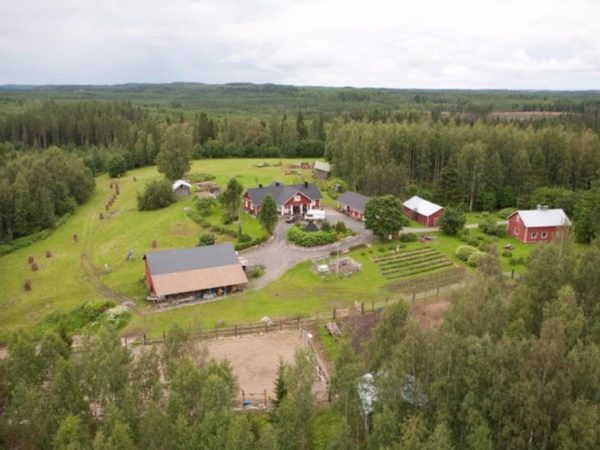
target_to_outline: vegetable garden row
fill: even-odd
[[[400,252],[394,254],[378,257],[373,259],[379,266],[384,277],[389,280],[394,280],[449,267],[453,265],[451,261],[444,255],[438,251],[429,247],[424,248]]]

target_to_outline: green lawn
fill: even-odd
[[[131,171],[119,181],[121,193],[105,220],[98,219],[112,193],[109,187],[109,178],[105,175],[98,177],[96,189],[92,197],[46,239],[7,255],[0,257],[0,342],[5,341],[12,331],[38,323],[54,310],[67,311],[89,300],[105,298],[98,291],[94,277],[117,292],[138,298],[138,302],[145,307],[142,299],[144,295],[142,255],[151,249],[151,241],[157,240],[159,249],[194,246],[203,229],[188,217],[183,208],[194,205],[192,198],[184,199],[160,211],[140,212],[136,210],[136,194],[150,180],[160,177],[154,166]],[[304,176],[310,180],[311,170],[300,171],[301,175],[285,176],[285,167],[277,167],[278,159],[268,160],[270,167],[256,169],[255,165],[266,160],[232,159],[193,161],[191,172],[212,173],[219,185],[224,186],[231,176],[236,175],[243,186],[250,187],[278,180],[286,183],[297,182]],[[259,233],[258,223],[250,216],[242,215],[242,226],[247,234]],[[32,273],[27,262],[28,255],[34,256],[39,266],[39,271]],[[23,286],[24,279],[31,279],[33,290],[25,293]],[[125,257],[129,249],[135,251],[135,262],[127,262]],[[53,252],[53,258],[45,258],[46,249]],[[110,273],[103,273],[104,264],[109,264]],[[72,234],[78,234],[78,243],[73,243]],[[282,160],[284,165],[298,160]]]

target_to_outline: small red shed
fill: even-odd
[[[415,220],[424,225],[433,227],[436,226],[440,218],[444,211],[444,207],[433,203],[418,196],[414,196],[403,203],[403,213],[408,217]]]

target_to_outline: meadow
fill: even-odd
[[[323,279],[312,271],[309,262],[299,264],[277,280],[258,291],[248,290],[219,301],[158,312],[146,303],[142,256],[152,249],[152,241],[156,240],[158,250],[196,245],[199,235],[207,231],[188,217],[185,209],[193,207],[193,198],[185,198],[162,210],[141,212],[136,209],[136,196],[146,182],[161,176],[154,166],[130,171],[118,181],[120,194],[108,213],[103,209],[114,190],[109,187],[112,181],[105,174],[96,178],[96,189],[91,199],[45,239],[0,258],[0,342],[5,342],[13,331],[30,328],[41,322],[50,314],[57,311],[66,312],[91,301],[132,299],[136,306],[129,324],[123,332],[127,334],[145,333],[156,335],[168,329],[174,323],[194,327],[213,327],[218,323],[232,324],[256,321],[267,315],[272,318],[310,316],[358,302],[381,301],[394,295],[386,286],[387,281],[373,258],[391,251],[398,243],[374,244],[373,248],[355,250],[350,255],[363,265],[362,271],[347,279]],[[285,175],[285,165],[299,160],[278,160],[227,159],[193,161],[191,173],[211,173],[222,188],[233,175],[247,188],[276,180],[289,183],[311,178],[310,170],[299,170],[294,175]],[[454,256],[454,249],[462,243],[456,238],[434,233],[435,239],[429,243],[407,243],[406,250],[428,246],[444,255],[450,262],[465,265]],[[255,236],[263,232],[255,218],[242,214],[241,224],[244,232]],[[530,249],[511,238],[503,238],[496,242],[500,251],[506,240],[515,246],[514,256],[528,256]],[[218,208],[207,218],[211,223],[220,224],[220,213]],[[31,271],[28,256],[33,256],[39,267],[38,271]],[[24,279],[31,280],[33,290],[26,292],[23,287]],[[503,271],[511,271],[507,258],[502,258]],[[128,261],[126,257],[130,250],[134,255],[133,261]],[[333,206],[336,202],[326,197],[326,204]],[[217,240],[232,239],[219,234]],[[255,167],[266,161],[269,167]],[[52,252],[52,258],[45,257],[48,250]],[[99,219],[101,211],[106,218]]]

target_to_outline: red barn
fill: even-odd
[[[562,209],[548,209],[548,207],[539,205],[536,210],[518,210],[509,216],[509,220],[508,231],[509,235],[514,237],[525,243],[532,243],[552,240],[560,227],[567,227],[571,225],[570,220]]]
[[[414,196],[403,203],[403,213],[411,219],[413,219],[426,226],[436,226],[440,218],[444,211],[443,207],[433,203],[418,196]]]
[[[271,195],[277,204],[278,212],[282,215],[302,214],[312,209],[320,209],[320,203],[322,196],[316,185],[311,183],[305,182],[301,184],[293,185],[285,185],[278,182],[274,182],[265,188],[261,185],[257,188],[248,189],[244,194],[243,199],[243,206],[245,211],[253,215],[257,215],[264,199],[267,195]]]
[[[340,195],[337,200],[340,210],[349,216],[353,217],[360,220],[364,220],[364,215],[365,207],[367,203],[370,199],[370,197],[351,191],[347,191]]]

